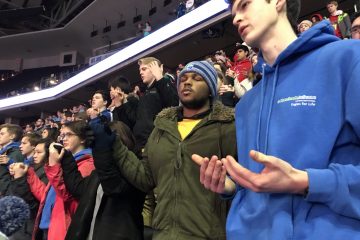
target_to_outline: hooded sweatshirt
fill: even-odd
[[[236,107],[236,121],[238,156],[239,163],[254,172],[260,173],[264,166],[250,159],[248,152],[252,149],[280,158],[290,163],[294,168],[307,171],[309,178],[309,188],[307,196],[283,193],[257,193],[238,186],[227,220],[227,239],[277,239],[360,239],[360,112],[359,108],[360,90],[360,41],[341,41],[333,35],[333,29],[328,21],[323,21],[304,33],[281,53],[272,66],[263,64],[263,80],[246,94]]]

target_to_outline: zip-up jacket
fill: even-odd
[[[217,102],[212,106],[212,111],[199,122],[185,139],[182,139],[178,130],[178,112],[183,110],[179,107],[168,108],[159,113],[154,123],[155,127],[150,136],[145,148],[142,161],[138,161],[135,155],[127,149],[120,141],[116,141],[114,147],[114,158],[123,176],[136,187],[147,192],[157,187],[157,205],[154,213],[152,225],[154,232],[153,239],[225,239],[225,221],[227,213],[228,202],[220,198],[218,194],[204,188],[199,181],[199,167],[191,159],[191,155],[195,153],[209,158],[214,155],[222,157],[236,153],[235,131],[234,124],[234,110],[226,107]]]

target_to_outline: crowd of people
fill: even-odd
[[[347,14],[337,10],[338,4],[334,1],[328,2],[329,20],[322,20],[322,16],[314,15],[311,20],[297,21],[300,9],[300,0],[230,0],[234,24],[245,43],[237,43],[233,55],[220,50],[199,60],[179,65],[174,74],[166,73],[162,62],[154,57],[146,57],[138,60],[139,74],[147,89],[143,92],[131,86],[125,77],[109,79],[107,90],[101,89],[94,92],[90,104],[79,104],[22,127],[7,123],[0,126],[0,196],[19,196],[30,206],[30,217],[24,226],[12,235],[10,239],[56,240],[121,239],[354,239],[360,238],[360,171],[359,167],[360,151],[360,118],[356,99],[360,98],[359,68],[360,26],[360,16],[355,13],[351,24]],[[351,37],[356,40],[340,40]]]

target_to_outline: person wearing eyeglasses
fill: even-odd
[[[64,184],[61,165],[58,160],[50,157],[51,152],[56,151],[54,147],[48,142],[43,144],[41,151],[47,153],[44,157],[43,161],[45,161],[44,169],[49,182],[48,185],[41,181],[35,173],[33,169],[23,164],[18,164],[12,165],[14,179],[18,174],[20,178],[27,173],[27,181],[32,193],[40,203],[39,209],[36,217],[34,230],[32,237],[33,240],[44,239],[64,239],[66,234],[67,229],[70,224],[72,215],[76,210],[78,202],[67,190]],[[75,160],[79,171],[83,177],[88,176],[94,169],[94,167],[91,149],[88,149],[89,141],[86,135],[87,125],[85,121],[67,122],[62,129],[61,134],[61,138],[64,144],[64,148],[70,152]],[[36,162],[37,156],[37,150],[35,147],[34,161]]]
[[[356,39],[360,40],[360,12],[356,13],[355,13],[352,19],[351,33],[352,39]]]

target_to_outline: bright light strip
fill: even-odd
[[[44,100],[48,98],[53,98],[79,84],[119,64],[140,53],[145,51],[178,34],[213,16],[228,10],[228,4],[223,0],[212,0],[179,18],[147,36],[141,39],[120,51],[89,68],[69,79],[52,88],[42,90],[0,100],[0,111],[14,106],[28,104],[34,101]]]

